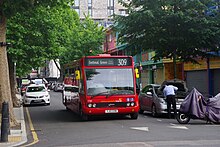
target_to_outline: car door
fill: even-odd
[[[146,110],[147,101],[146,96],[147,86],[143,88],[139,95],[139,100],[140,106],[142,110]]]
[[[149,111],[151,111],[151,109],[153,101],[153,89],[152,85],[149,85],[146,92],[146,109]]]
[[[150,112],[151,110],[151,108],[154,102],[154,98],[153,93],[154,95],[153,86],[150,85],[148,88],[147,93],[147,108]]]

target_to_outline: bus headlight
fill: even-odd
[[[94,104],[90,103],[86,105],[90,108],[95,108],[97,106],[95,105],[97,104],[93,103]]]
[[[127,107],[131,107],[130,106],[132,107],[135,106],[135,102],[128,102],[127,105]]]
[[[92,104],[90,102],[87,106],[90,108],[92,107]]]

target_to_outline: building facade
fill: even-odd
[[[86,17],[84,16],[89,16],[89,17],[103,26],[107,27],[113,24],[112,23],[113,14],[122,15],[127,15],[127,11],[123,6],[118,3],[118,0],[75,0],[74,3],[74,5],[72,7],[78,14],[81,20],[82,18],[82,20]],[[125,2],[127,1],[131,1],[129,0],[125,0]]]
[[[220,85],[219,87],[220,79],[220,52],[214,55],[217,57],[213,57],[205,59],[197,59],[198,64],[189,63],[177,62],[176,67],[176,78],[186,81],[187,86],[190,91],[193,88],[197,88],[200,92],[206,95],[211,95],[213,96],[220,93]],[[141,51],[143,50],[139,49],[138,53],[133,57],[135,62],[136,68],[138,68],[140,73],[140,78],[136,82],[143,87],[149,84],[155,83],[156,84],[161,84],[165,80],[170,80],[174,78],[174,67],[173,60],[169,59],[162,59],[156,62],[151,59],[155,54],[155,52],[150,50],[146,51]],[[108,53],[112,55],[131,55],[131,50],[126,49],[126,44],[117,44],[117,32],[113,32],[112,30],[108,30],[106,34],[106,40],[104,43],[104,49],[105,53]]]

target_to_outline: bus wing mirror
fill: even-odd
[[[135,70],[136,78],[137,78],[141,77],[139,75],[139,71],[136,67]]]
[[[80,72],[81,71],[77,70],[75,72],[75,77],[78,81],[80,78]]]

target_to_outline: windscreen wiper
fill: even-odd
[[[132,94],[135,93],[131,90],[118,90],[116,91],[111,91],[111,93],[107,95],[106,94],[106,98],[110,97],[111,96],[119,94],[121,95],[125,94],[124,95]]]
[[[97,96],[105,94],[106,96],[109,95],[109,91],[104,91],[106,92],[101,92],[91,96],[91,99]]]

